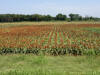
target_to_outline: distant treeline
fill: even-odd
[[[16,14],[0,14],[0,22],[15,22],[28,21],[70,21],[68,22],[73,21],[100,21],[100,18],[94,17],[91,16],[91,17],[88,16],[84,17],[78,14],[69,14],[68,16],[63,14],[58,14],[54,17],[50,15],[44,15],[36,14],[30,15]]]

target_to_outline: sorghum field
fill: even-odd
[[[0,75],[100,75],[100,30],[100,23],[96,23],[72,22],[47,22],[19,22],[17,23],[0,23]]]
[[[0,52],[1,54],[14,53],[26,53],[24,54],[32,53],[37,55],[41,53],[41,52],[45,54],[46,55],[64,55],[68,54],[73,55],[85,55],[83,54],[89,55],[93,54],[98,55],[100,52],[100,34],[99,32],[100,24],[75,24],[71,23],[73,24],[58,24],[36,25],[26,25],[20,26],[22,25],[16,26],[6,27],[6,24],[5,27],[1,27],[4,25],[1,25],[0,32]]]

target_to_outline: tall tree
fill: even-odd
[[[66,20],[67,18],[67,16],[60,13],[61,14],[56,15],[56,20]]]

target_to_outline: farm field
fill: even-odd
[[[0,75],[100,75],[100,50],[100,23],[95,23],[91,22],[87,23],[83,22],[21,22],[17,23],[0,23]]]
[[[75,23],[66,24],[68,23],[65,24],[65,22],[61,24],[61,22],[59,25],[59,22],[55,24],[56,23],[46,23],[42,22],[43,24],[42,26],[41,21],[38,25],[34,23],[33,25],[22,25],[22,26],[18,24],[18,26],[17,27],[16,22],[14,26],[10,25],[11,24],[13,23],[5,24],[1,24],[0,29],[0,52],[1,54],[14,53],[26,53],[24,54],[32,53],[37,55],[41,53],[41,52],[45,54],[46,55],[64,55],[68,54],[75,55],[84,55],[84,54],[88,55],[95,54],[93,55],[98,55],[100,52],[100,35],[99,31],[100,33],[100,24],[96,23],[91,23],[87,24],[77,23],[73,24]],[[9,25],[9,28],[8,26]]]

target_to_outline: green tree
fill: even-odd
[[[58,14],[57,16],[56,14],[56,20],[66,20],[67,18],[67,16],[62,14]]]
[[[81,16],[78,14],[71,14],[73,13],[69,14],[70,20],[73,21],[81,21],[83,19],[82,16]]]

